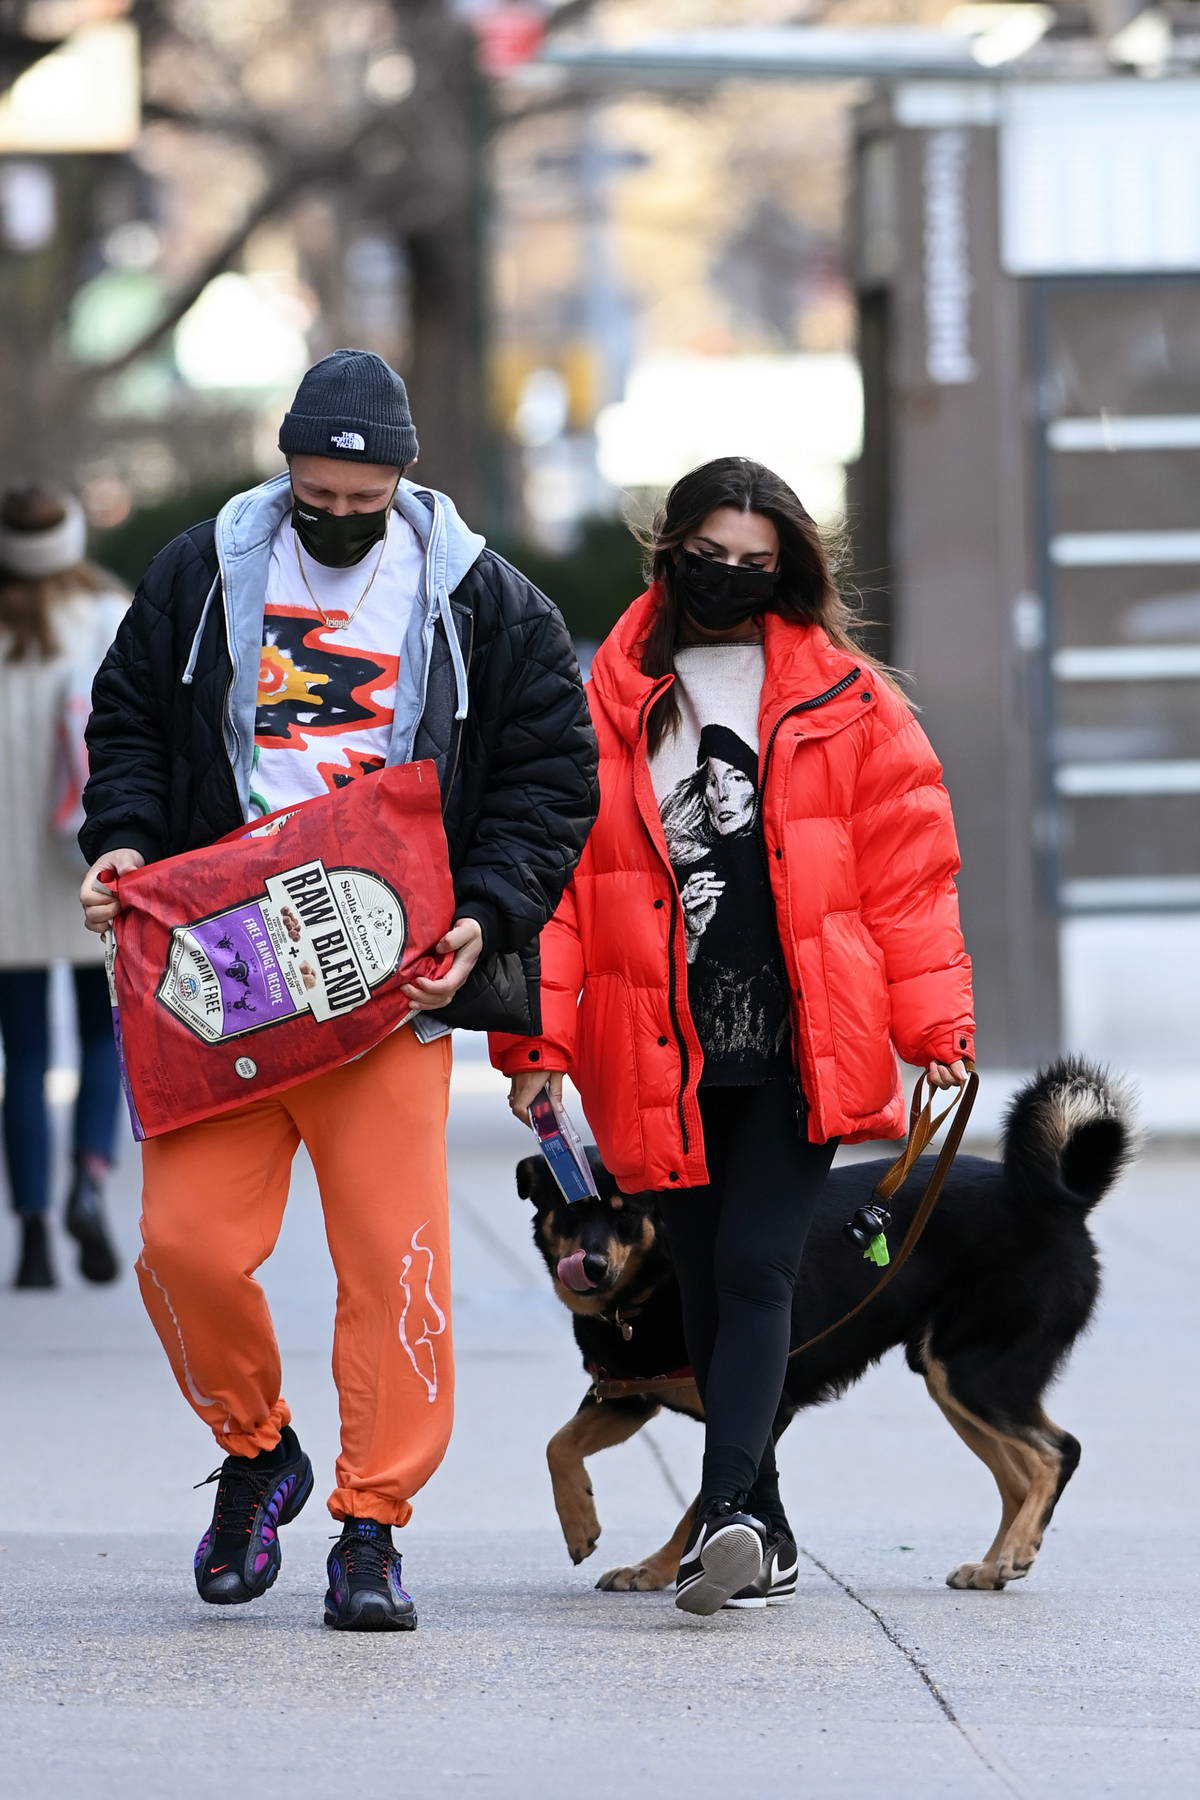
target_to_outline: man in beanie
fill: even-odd
[[[449,498],[404,477],[419,449],[403,380],[376,354],[339,349],[307,372],[279,433],[289,472],[231,499],[217,517],[177,537],[151,564],[94,686],[82,847],[92,866],[80,893],[90,929],[105,930],[117,906],[98,876],[211,843],[255,817],[335,789],[386,765],[432,757],[439,771],[458,913],[440,949],[454,954],[448,975],[406,988],[417,1018],[356,1061],[238,1110],[145,1142],[141,1291],[183,1393],[224,1449],[212,1522],[195,1555],[198,1592],[214,1605],[251,1601],[271,1587],[280,1566],[278,1528],[300,1512],[314,1481],[282,1394],[278,1347],[256,1270],[272,1250],[281,1224],[294,1152],[303,1140],[316,1170],[339,1287],[333,1361],[343,1429],[330,1510],[343,1529],[330,1557],[325,1622],[349,1630],[412,1629],[417,1619],[390,1535],[445,1454],[453,1410],[445,1146],[452,1027],[532,1031],[538,1023],[536,940],[566,885],[596,813],[596,750],[571,643],[557,609],[461,522]]]

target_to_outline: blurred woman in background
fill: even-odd
[[[85,558],[85,519],[79,501],[32,487],[9,491],[0,502],[0,841],[3,845],[5,901],[0,913],[0,1036],[4,1053],[3,1139],[10,1198],[22,1230],[15,1286],[47,1289],[56,1283],[47,1226],[52,1180],[52,1138],[45,1088],[50,1046],[49,965],[60,960],[72,965],[80,1047],[80,1078],[73,1123],[73,1172],[66,1206],[66,1228],[79,1246],[80,1271],[89,1282],[112,1282],[118,1271],[103,1208],[103,1182],[112,1162],[120,1088],[101,942],[80,927],[77,890],[84,865],[74,839],[84,768],[83,740],[92,678],[111,642],[127,600],[114,581]]]

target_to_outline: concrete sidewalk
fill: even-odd
[[[1148,1159],[1096,1217],[1108,1274],[1101,1315],[1054,1397],[1053,1412],[1083,1440],[1084,1459],[1030,1581],[1000,1594],[952,1593],[945,1571],[985,1547],[996,1524],[994,1488],[895,1356],[844,1401],[798,1421],[781,1453],[788,1502],[806,1545],[800,1593],[792,1607],[689,1621],[662,1595],[598,1595],[595,1576],[661,1543],[696,1481],[701,1434],[684,1420],[665,1420],[591,1465],[605,1537],[589,1564],[568,1563],[551,1506],[542,1450],[585,1390],[565,1316],[549,1292],[511,1176],[528,1137],[504,1115],[487,1080],[463,1066],[452,1131],[460,1414],[452,1450],[405,1533],[406,1573],[421,1606],[422,1628],[410,1638],[342,1638],[319,1624],[329,1523],[317,1500],[285,1534],[281,1581],[263,1601],[227,1612],[202,1607],[191,1584],[190,1555],[210,1509],[212,1490],[190,1491],[219,1458],[179,1397],[128,1278],[110,1294],[71,1284],[54,1296],[0,1294],[5,1459],[0,1481],[2,1791],[36,1800],[195,1800],[242,1789],[259,1800],[355,1795],[659,1798],[666,1784],[700,1798],[810,1791],[823,1797],[1173,1796],[1193,1790],[1200,1731],[1194,1628],[1200,1585],[1193,1523],[1197,1482],[1194,1197],[1200,1162]],[[328,1363],[333,1293],[311,1176],[299,1163],[292,1206],[267,1278],[284,1351],[288,1391],[305,1444],[328,1486],[337,1427]],[[133,1156],[121,1184],[118,1220],[131,1257],[137,1234]]]

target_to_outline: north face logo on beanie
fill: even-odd
[[[314,365],[303,377],[291,408],[283,418],[278,446],[285,455],[348,456],[403,469],[417,458],[418,443],[403,379],[374,352],[346,348],[336,350]]]

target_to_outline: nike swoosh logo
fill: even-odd
[[[209,1572],[211,1576],[214,1575],[227,1569],[230,1565],[221,1565],[211,1568]]]

